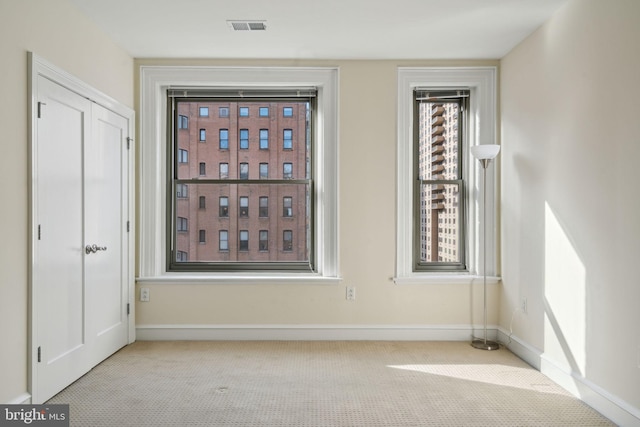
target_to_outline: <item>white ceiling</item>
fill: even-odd
[[[499,59],[548,19],[566,0],[282,0],[70,0],[76,7],[131,55],[137,58],[260,58],[327,59]],[[267,31],[232,31],[226,20],[266,20]]]

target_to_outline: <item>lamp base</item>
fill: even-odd
[[[500,348],[498,343],[493,341],[481,339],[474,339],[471,344],[471,346],[477,349],[486,350],[497,350]]]

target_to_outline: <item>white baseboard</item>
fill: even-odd
[[[30,404],[31,402],[31,396],[30,394],[25,392],[16,397],[7,403],[8,404],[23,405]]]
[[[480,327],[474,328],[467,325],[321,325],[138,325],[136,329],[136,339],[141,341],[186,340],[304,340],[315,341],[338,340],[420,341],[470,341],[473,333],[478,334]],[[493,340],[496,336],[496,327],[488,329],[488,336]]]
[[[619,398],[613,395],[575,372],[564,369],[555,362],[544,356],[543,352],[514,336],[509,337],[508,331],[500,329],[498,333],[499,341],[504,344],[515,354],[575,396],[618,425],[626,427],[640,427],[640,409],[636,408]]]

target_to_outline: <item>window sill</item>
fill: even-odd
[[[395,285],[437,284],[461,284],[465,285],[470,284],[482,284],[484,280],[483,276],[468,274],[453,274],[431,273],[424,274],[417,274],[409,276],[395,277],[392,279]],[[487,276],[487,284],[496,284],[502,281],[500,276]]]
[[[202,273],[169,273],[158,276],[140,277],[136,278],[136,283],[157,284],[174,284],[179,285],[186,284],[188,285],[197,284],[298,284],[331,285],[338,284],[342,281],[342,277],[330,277],[306,273],[276,273],[272,274],[266,273],[258,273],[254,274],[248,273],[224,273],[220,274]]]

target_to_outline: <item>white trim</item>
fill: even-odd
[[[260,273],[252,275],[248,274],[223,274],[215,275],[203,273],[190,273],[187,275],[175,273],[168,273],[162,276],[146,277],[137,278],[137,283],[144,284],[166,284],[180,285],[189,284],[193,285],[204,284],[227,284],[231,283],[240,285],[245,284],[251,285],[256,284],[290,284],[292,283],[304,285],[336,285],[341,283],[342,277],[327,277],[302,273],[285,275],[281,274],[271,275],[267,273]]]
[[[474,330],[480,330],[482,326],[455,325],[305,325],[176,325],[165,324],[161,325],[137,325],[137,339],[142,341],[165,340],[312,340],[320,341],[327,340],[368,340],[391,341],[470,341]],[[495,339],[497,326],[490,326],[488,330],[488,338]]]
[[[13,399],[8,401],[6,404],[13,405],[22,405],[31,404],[31,395],[26,392],[21,394]]]
[[[568,371],[549,358],[545,356],[543,352],[514,336],[509,337],[509,333],[501,328],[498,333],[499,341],[504,344],[515,354],[565,389],[594,409],[617,424],[624,426],[640,426],[640,409],[633,406],[573,371]]]
[[[412,244],[413,234],[413,199],[412,195],[413,177],[413,103],[412,92],[415,87],[448,88],[467,88],[471,91],[470,106],[469,134],[467,150],[471,146],[481,144],[493,144],[497,142],[496,123],[497,99],[496,67],[399,67],[398,72],[397,188],[397,233],[396,280],[408,277],[426,280],[441,273],[414,273],[412,264],[413,252]],[[470,274],[478,275],[483,273],[478,257],[482,227],[477,226],[482,223],[482,199],[477,197],[482,170],[478,162],[471,162],[466,155],[463,161],[463,167],[467,172],[468,227],[467,232],[469,242],[467,263]],[[492,162],[487,172],[487,203],[494,207],[488,210],[488,218],[487,263],[489,276],[496,276],[496,248],[497,234],[496,213],[497,207],[496,162]]]
[[[399,285],[432,284],[457,284],[464,285],[483,284],[484,280],[483,276],[458,274],[451,274],[435,273],[428,275],[424,274],[405,277],[394,277],[393,280],[394,284]],[[501,283],[501,277],[491,276],[486,278],[487,285],[495,285]]]
[[[339,77],[338,68],[275,67],[141,66],[140,71],[140,192],[139,207],[140,211],[139,250],[140,256],[139,281],[152,280],[167,277],[168,281],[184,283],[178,277],[183,277],[185,281],[198,280],[198,275],[193,273],[170,274],[166,273],[166,160],[166,89],[172,86],[216,87],[244,87],[315,86],[318,90],[318,117],[316,153],[317,189],[316,236],[317,274],[308,274],[310,278],[319,275],[326,278],[335,278],[339,277],[338,234],[338,99]],[[226,281],[246,280],[247,274],[224,274],[221,278]],[[211,273],[208,280],[217,275]]]

